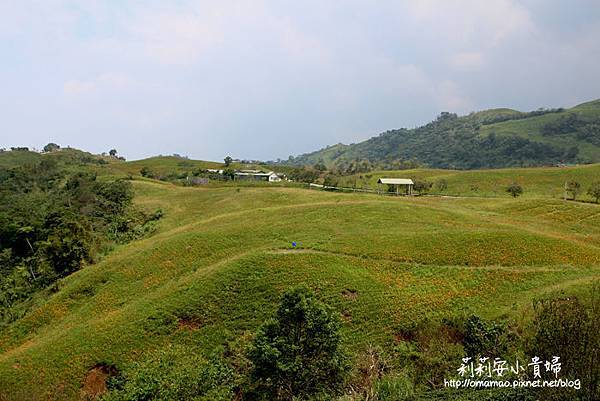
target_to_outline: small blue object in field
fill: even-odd
[[[292,247],[294,247],[294,249],[297,245],[298,244],[294,241],[293,243],[292,241]]]

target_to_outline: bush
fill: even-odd
[[[145,166],[141,168],[140,173],[141,176],[149,178],[153,178],[154,176],[154,175],[148,167]]]
[[[433,183],[427,181],[414,179],[416,180],[412,180],[414,181],[413,190],[417,192],[419,195],[423,195],[427,194],[432,187]]]
[[[515,198],[519,196],[523,193],[523,189],[520,185],[516,183],[512,183],[507,189],[507,192],[511,194]]]
[[[109,379],[108,386],[110,390],[101,400],[106,401],[184,400],[206,401],[229,400],[233,398],[233,393],[235,378],[233,370],[217,357],[213,357],[207,360],[200,356],[200,352],[189,347],[169,345],[165,348],[152,353],[144,360],[133,363],[125,369],[122,375]]]
[[[380,401],[388,401],[409,400],[415,398],[415,392],[413,384],[409,377],[405,375],[388,375],[379,380],[375,385],[376,399]]]
[[[295,397],[308,397],[340,390],[348,370],[347,357],[341,348],[340,319],[331,309],[316,299],[311,291],[304,287],[298,287],[287,291],[283,296],[275,318],[268,321],[259,329],[249,353],[249,358],[253,364],[251,376],[256,386],[256,395],[271,400],[291,400]]]
[[[595,201],[597,203],[599,203],[600,199],[600,181],[595,181],[597,182],[592,183],[587,192]]]
[[[491,321],[486,321],[475,315],[471,315],[467,320],[465,324],[464,338],[463,343],[466,354],[471,357],[482,356],[495,357],[503,354],[507,351],[506,334],[506,330],[504,325]]]
[[[443,179],[441,179],[436,182],[436,186],[439,192],[441,192],[445,191],[448,187],[448,185],[447,180]]]
[[[534,333],[529,346],[529,353],[549,362],[555,356],[559,356],[561,364],[560,378],[580,379],[582,384],[581,390],[565,389],[544,392],[544,399],[551,400],[573,399],[586,400],[596,400],[600,399],[600,323],[600,285],[596,284],[592,290],[591,301],[587,304],[574,297],[553,298],[539,301],[534,304],[535,316],[532,325]]]
[[[579,182],[575,181],[568,181],[565,186],[565,190],[566,192],[571,194],[573,200],[575,200],[581,189],[581,185]]]

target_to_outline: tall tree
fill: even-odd
[[[594,198],[596,203],[599,203],[600,199],[600,181],[597,181],[592,183],[587,192],[592,198]]]
[[[60,147],[58,144],[54,143],[48,143],[48,144],[44,146],[43,151],[46,152],[52,152],[57,150],[61,148]]]
[[[337,391],[343,382],[348,368],[346,354],[341,350],[340,318],[328,307],[316,299],[311,291],[304,287],[296,287],[286,292],[283,296],[275,318],[268,321],[259,329],[251,348],[249,356],[253,364],[252,376],[260,391],[270,399],[282,400],[303,399],[314,395]]]

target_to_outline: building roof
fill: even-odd
[[[248,170],[243,170],[241,171],[237,171],[236,170],[235,175],[242,176],[252,176],[263,177],[267,177],[274,174],[272,171],[268,172],[260,172],[256,171],[252,172]]]
[[[415,183],[411,180],[413,179],[399,178],[380,178],[377,182],[383,184],[402,185],[412,185]]]

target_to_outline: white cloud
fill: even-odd
[[[165,64],[182,65],[188,65],[197,61],[205,51],[223,41],[224,33],[219,24],[219,16],[214,14],[214,19],[204,17],[195,13],[177,12],[170,11],[165,13],[155,12],[144,12],[135,18],[130,27],[134,42],[139,42],[146,51],[148,55]]]
[[[65,82],[63,86],[63,91],[66,96],[81,96],[95,93],[108,91],[113,92],[126,90],[131,88],[134,86],[134,82],[128,77],[122,74],[112,73],[105,73],[91,79],[87,80],[72,79]]]
[[[433,0],[420,0],[409,3],[408,9],[414,19],[424,32],[433,32],[442,41],[456,47],[492,47],[518,33],[531,32],[534,26],[528,10],[515,0],[459,0],[455,1]]]
[[[449,62],[452,67],[459,70],[466,70],[466,71],[479,69],[483,66],[484,62],[484,55],[480,52],[461,52],[451,56]]]
[[[465,113],[470,110],[473,110],[473,102],[461,92],[459,85],[455,82],[450,80],[444,80],[436,87],[436,95],[437,101],[443,110],[460,113]]]

